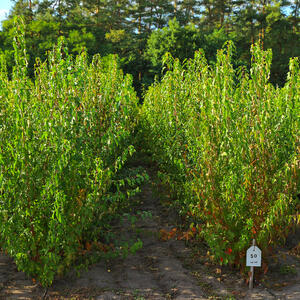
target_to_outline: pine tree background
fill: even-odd
[[[289,59],[300,55],[300,44],[299,13],[300,1],[268,0],[147,0],[13,0],[13,6],[6,19],[2,23],[2,29],[0,33],[0,51],[5,53],[9,68],[12,68],[13,57],[12,46],[13,17],[20,14],[25,18],[26,26],[26,41],[30,59],[29,64],[32,76],[36,56],[44,60],[59,36],[65,36],[69,48],[74,55],[80,53],[85,48],[91,57],[98,52],[102,57],[112,53],[118,54],[120,67],[127,73],[132,74],[135,86],[140,96],[153,81],[155,76],[161,77],[162,57],[167,50],[174,56],[182,60],[193,57],[194,51],[203,48],[209,63],[214,63],[216,52],[227,40],[232,40],[236,47],[234,57],[234,65],[249,67],[250,63],[249,46],[260,39],[264,49],[271,48],[273,52],[272,70],[270,79],[273,84],[281,86],[285,83]]]

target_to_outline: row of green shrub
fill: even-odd
[[[14,45],[15,63],[12,75],[7,73],[4,56],[0,57],[1,62],[0,83],[0,247],[15,260],[19,269],[39,280],[44,285],[50,285],[56,273],[61,273],[68,268],[93,241],[109,243],[109,229],[112,220],[128,206],[128,198],[138,190],[137,181],[143,181],[144,177],[128,171],[123,172],[123,166],[134,151],[133,142],[133,135],[137,120],[138,101],[129,76],[124,76],[117,66],[116,59],[112,56],[104,60],[96,55],[90,64],[85,52],[75,58],[69,55],[62,38],[50,54],[46,62],[36,59],[35,76],[32,80],[27,74],[27,57],[25,48],[23,23],[19,20],[16,28]]]
[[[113,56],[105,59],[95,56],[90,63],[85,52],[73,59],[61,38],[45,62],[36,59],[35,78],[27,76],[27,59],[22,21],[17,22],[14,42],[15,66],[11,75],[7,73],[4,55],[0,57],[0,247],[15,259],[18,268],[36,278],[44,285],[50,285],[56,276],[78,262],[78,258],[91,248],[92,243],[98,244],[100,251],[108,251],[107,245],[111,240],[111,224],[130,204],[129,198],[138,191],[138,185],[146,177],[124,166],[134,151],[135,132],[138,123],[144,148],[151,151],[164,179],[176,196],[175,204],[198,237],[205,239],[217,261],[241,264],[253,237],[266,254],[271,245],[284,238],[294,224],[299,221],[299,204],[296,196],[299,191],[299,105],[300,89],[299,64],[297,59],[291,60],[287,83],[282,89],[268,83],[271,61],[271,52],[261,50],[258,44],[252,47],[252,67],[249,75],[244,69],[234,70],[231,61],[233,45],[228,43],[227,48],[218,52],[216,65],[209,67],[202,51],[195,52],[195,58],[182,64],[166,54],[165,59],[167,71],[161,82],[156,82],[147,92],[144,103],[140,110],[130,76],[124,76]]]
[[[291,228],[299,218],[299,200],[296,196],[299,191],[299,130],[300,76],[298,59],[291,59],[287,82],[283,88],[275,87],[268,82],[272,57],[271,51],[263,51],[258,44],[252,46],[252,67],[249,75],[245,69],[234,70],[231,61],[233,46],[231,42],[217,53],[217,63],[213,66],[208,65],[203,52],[199,51],[195,53],[195,58],[182,64],[169,55],[165,55],[165,68],[168,70],[161,82],[156,82],[147,92],[142,110],[142,131],[153,156],[158,163],[165,182],[170,185],[177,198],[176,205],[187,219],[199,238],[204,238],[211,250],[212,257],[219,262],[225,263],[245,264],[245,252],[254,237],[265,255],[273,244],[285,238]]]

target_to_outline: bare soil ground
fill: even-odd
[[[300,230],[289,238],[287,246],[277,251],[269,263],[269,270],[267,274],[257,276],[254,290],[249,291],[244,277],[236,270],[212,264],[206,256],[207,249],[204,244],[200,247],[187,246],[183,240],[170,239],[165,241],[161,237],[160,233],[162,229],[169,231],[178,226],[179,219],[166,204],[166,193],[162,186],[158,185],[154,170],[149,170],[151,177],[150,183],[144,185],[140,194],[140,206],[136,210],[151,212],[152,218],[141,219],[132,227],[129,221],[119,225],[120,232],[125,238],[133,234],[143,240],[143,248],[135,254],[123,259],[119,258],[108,261],[102,261],[91,266],[78,277],[72,272],[63,278],[55,280],[51,288],[46,289],[35,283],[23,273],[18,271],[12,260],[0,252],[0,299],[133,299],[139,300],[146,299],[154,300],[165,299],[261,299],[300,299],[300,249],[299,245],[300,237]]]

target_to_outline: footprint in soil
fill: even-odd
[[[46,290],[26,277],[24,273],[18,272],[13,261],[2,253],[0,257],[0,299],[110,299],[178,299],[293,299],[300,299],[300,287],[299,283],[290,287],[290,293],[275,292],[261,287],[249,293],[246,286],[238,275],[229,275],[225,273],[221,277],[219,268],[213,265],[209,267],[192,258],[193,251],[185,246],[185,242],[173,239],[164,242],[158,237],[161,229],[169,231],[176,226],[176,215],[169,212],[161,204],[161,196],[165,192],[157,185],[158,191],[154,192],[153,183],[147,183],[142,187],[141,200],[140,211],[150,212],[153,217],[142,219],[135,224],[139,232],[139,236],[143,243],[142,249],[124,259],[115,259],[109,262],[102,261],[92,266],[86,271],[82,272],[79,278],[71,274],[62,279],[55,280],[52,286]],[[130,239],[130,230],[126,231],[129,224],[122,224],[124,237]],[[149,169],[148,173],[155,179],[153,170]]]

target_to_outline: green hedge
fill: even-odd
[[[103,61],[98,55],[89,63],[85,52],[75,58],[69,55],[63,39],[59,40],[58,45],[49,53],[47,61],[36,60],[35,77],[32,79],[27,76],[27,58],[25,46],[23,22],[19,20],[16,26],[14,47],[15,55],[15,64],[11,78],[7,74],[4,56],[1,56],[0,89],[0,245],[15,261],[19,269],[35,277],[44,285],[50,285],[55,275],[67,269],[83,251],[86,243],[91,243],[96,240],[105,241],[111,222],[128,203],[128,198],[137,191],[137,181],[141,181],[141,176],[122,175],[122,169],[129,156],[135,151],[132,145],[138,107],[138,100],[132,86],[132,78],[125,75],[118,69],[116,59],[112,56]]]
[[[283,88],[275,87],[268,82],[272,57],[271,50],[263,51],[258,44],[252,46],[252,67],[249,75],[245,69],[234,70],[231,60],[234,45],[228,42],[226,49],[218,51],[216,65],[209,66],[202,51],[196,52],[194,59],[182,64],[168,55],[165,56],[165,66],[168,70],[160,83],[155,83],[146,94],[142,112],[145,141],[159,165],[164,179],[171,187],[178,199],[177,203],[183,215],[189,217],[193,231],[209,245],[213,258],[222,263],[244,264],[245,252],[254,237],[265,255],[270,247],[284,238],[295,223],[299,221],[299,202],[296,196],[299,191],[299,119],[300,75],[298,58],[291,59],[287,83]]]

